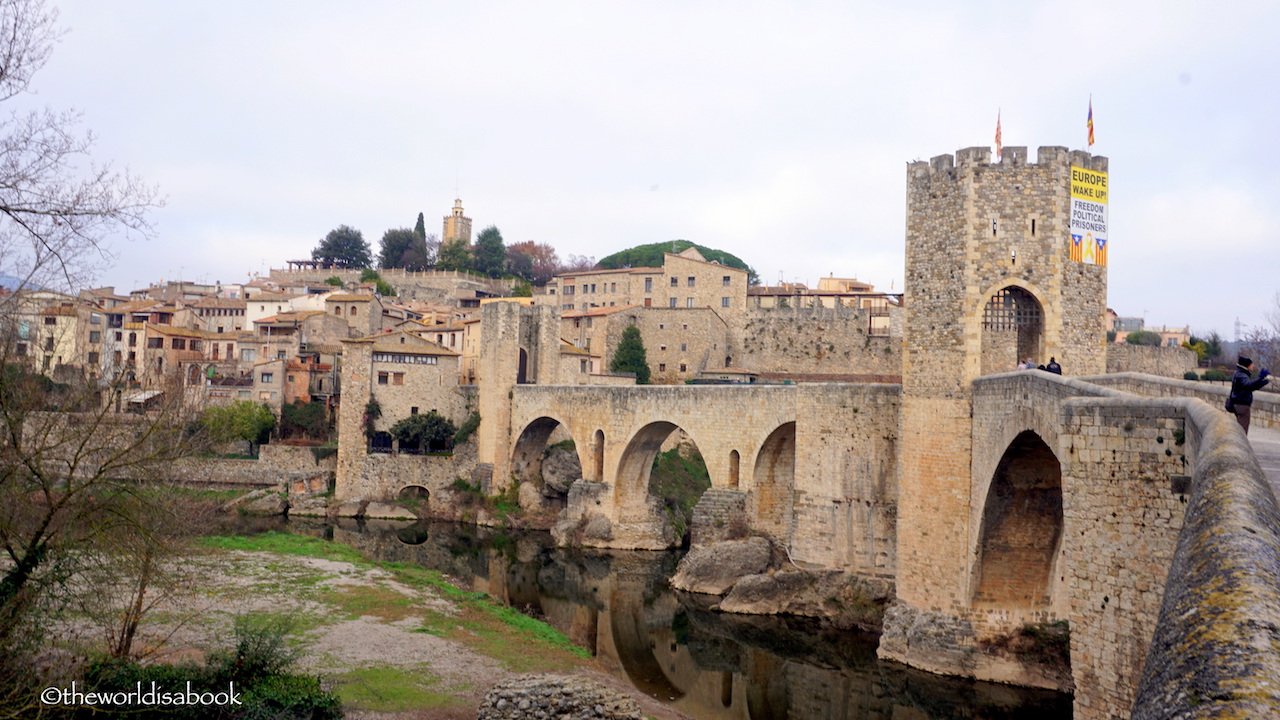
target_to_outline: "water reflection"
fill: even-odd
[[[291,529],[349,544],[380,560],[411,563],[445,572],[474,589],[547,620],[581,646],[589,649],[607,670],[692,717],[709,720],[830,719],[861,720],[994,720],[1071,718],[1070,698],[1061,694],[944,678],[876,660],[874,636],[831,630],[814,621],[777,617],[734,616],[709,611],[700,597],[672,593],[666,583],[679,559],[675,553],[557,549],[546,534],[511,535],[472,526],[437,523],[411,525],[343,520],[336,525],[312,525],[292,520]]]

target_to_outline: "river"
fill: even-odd
[[[409,527],[344,520],[335,525],[292,520],[288,529],[352,545],[378,560],[411,563],[443,572],[462,584],[550,623],[579,645],[590,650],[602,667],[644,692],[699,720],[843,720],[1069,720],[1072,700],[1068,695],[936,676],[876,659],[876,636],[832,629],[810,619],[730,615],[707,610],[701,598],[671,591],[667,583],[680,557],[676,552],[606,551],[556,548],[547,533],[510,534],[486,528],[445,523],[420,523]]]

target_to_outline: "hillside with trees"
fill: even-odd
[[[673,240],[675,241],[654,243],[638,246],[612,254],[601,259],[598,264],[602,269],[616,269],[630,267],[662,267],[664,253],[679,253],[690,247],[694,247],[709,261],[714,261],[726,266],[747,270],[749,285],[759,285],[758,273],[738,257],[728,252],[710,248],[685,240]]]

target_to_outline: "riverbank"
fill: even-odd
[[[375,562],[349,546],[316,538],[277,532],[250,535],[200,538],[188,560],[205,580],[189,592],[168,599],[146,616],[140,634],[154,662],[198,662],[225,642],[236,619],[275,623],[292,629],[289,641],[301,653],[295,669],[322,677],[323,684],[340,697],[347,717],[389,719],[474,718],[486,692],[496,683],[518,673],[539,672],[585,675],[634,697],[648,715],[659,719],[684,717],[602,673],[588,653],[550,626],[490,600],[485,594],[460,590],[439,572],[401,563]]]

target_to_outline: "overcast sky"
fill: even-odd
[[[459,195],[476,230],[495,224],[509,243],[531,239],[552,244],[561,253],[599,257],[636,244],[683,238],[736,253],[771,283],[845,275],[901,292],[904,272],[905,163],[992,143],[999,110],[1005,146],[1061,145],[1085,150],[1087,108],[1092,94],[1097,141],[1091,151],[1111,158],[1109,306],[1121,314],[1233,337],[1235,320],[1260,325],[1280,286],[1280,81],[1280,3],[1272,2],[785,2],[482,2],[65,0],[57,4],[66,34],[26,102],[77,108],[98,138],[95,151],[160,186],[168,204],[157,212],[154,240],[117,243],[118,261],[100,280],[125,291],[163,278],[231,282],[309,255],[319,239],[340,223],[355,226],[374,247],[388,228],[411,227],[420,211],[434,233]]]

